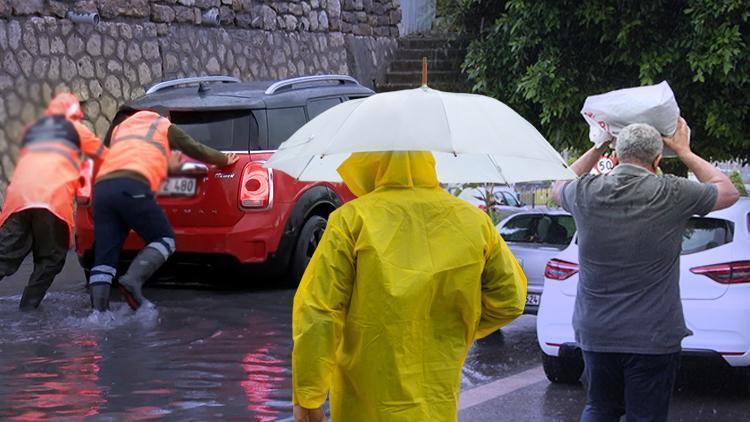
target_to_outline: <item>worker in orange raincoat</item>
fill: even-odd
[[[62,268],[74,234],[74,197],[79,184],[81,159],[84,154],[97,159],[107,152],[93,133],[78,122],[82,116],[78,100],[68,95],[54,99],[46,116],[33,123],[23,134],[18,161],[9,184],[0,216],[0,279],[16,272],[26,255],[33,251],[34,269],[20,301],[20,308],[25,311],[39,306],[54,278]]]
[[[73,94],[65,92],[57,95],[50,101],[45,113],[47,116],[62,115],[73,125],[79,137],[82,152],[88,157],[93,159],[95,167],[97,169],[107,151],[103,142],[86,126],[82,122],[84,115],[78,98]]]
[[[296,421],[323,420],[322,404],[330,397],[331,420],[335,422],[402,421],[455,421],[463,362],[472,342],[489,334],[517,318],[524,310],[527,284],[525,275],[488,216],[477,208],[443,191],[438,184],[433,155],[427,152],[385,152],[381,153],[354,153],[337,169],[346,185],[358,198],[342,206],[330,215],[324,234],[301,281],[293,303],[293,396]]]

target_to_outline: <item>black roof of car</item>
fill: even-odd
[[[351,77],[339,75],[317,75],[305,77],[287,79],[279,81],[262,81],[240,82],[230,77],[208,77],[186,78],[156,84],[148,90],[154,91],[122,105],[119,110],[141,110],[156,106],[162,106],[172,110],[213,110],[275,108],[301,106],[305,105],[310,98],[345,96],[368,96],[375,93]],[[190,86],[178,86],[184,84],[195,84]]]

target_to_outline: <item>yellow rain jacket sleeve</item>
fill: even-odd
[[[489,218],[479,209],[446,193],[438,186],[433,155],[423,152],[392,152],[388,153],[355,153],[337,169],[347,185],[359,198],[344,205],[331,215],[324,235],[302,279],[294,299],[293,320],[294,349],[292,354],[294,402],[306,408],[319,408],[329,395],[332,422],[364,421],[456,421],[462,365],[471,343],[510,322],[523,312],[526,293],[526,278]]]

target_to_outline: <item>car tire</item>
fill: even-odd
[[[293,288],[297,287],[311,258],[321,239],[327,223],[327,219],[321,216],[313,215],[306,221],[301,230],[296,242],[292,257],[290,271],[287,277],[286,283],[287,287]]]
[[[584,363],[582,358],[568,357],[558,357],[552,356],[542,353],[542,358],[543,368],[546,376],[552,383],[571,384],[575,384],[579,383],[584,367]]]

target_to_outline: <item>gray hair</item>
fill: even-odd
[[[627,126],[620,131],[615,142],[615,149],[619,161],[624,162],[634,162],[646,165],[651,164],[663,151],[663,142],[660,133],[653,127],[647,124],[639,123],[635,123]]]

